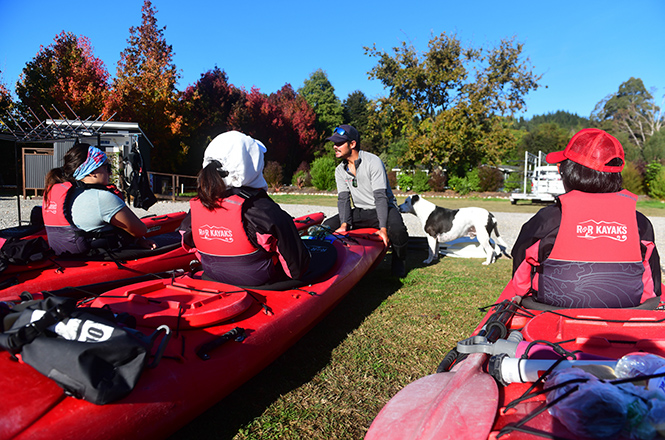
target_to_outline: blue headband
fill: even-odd
[[[75,180],[81,180],[105,163],[107,159],[106,153],[95,147],[89,146],[86,160],[76,170],[73,175]]]

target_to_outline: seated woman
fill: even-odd
[[[653,228],[649,220],[636,209],[637,196],[623,189],[621,172],[624,166],[624,149],[616,138],[599,129],[584,129],[574,135],[565,150],[548,154],[546,161],[558,165],[566,193],[558,197],[556,204],[543,208],[523,226],[512,251],[513,261],[512,289],[519,295],[531,295],[537,304],[569,308],[613,308],[636,307],[646,304],[657,304],[661,294],[661,274],[659,256],[655,246]]]
[[[110,165],[104,152],[93,146],[83,143],[77,143],[64,155],[64,163],[62,167],[50,170],[46,177],[42,213],[48,237],[49,245],[57,255],[68,254],[76,255],[88,253],[93,248],[115,248],[136,242],[139,246],[149,249],[155,248],[155,242],[141,237],[147,232],[145,224],[126,206],[124,202],[109,186]]]
[[[292,279],[300,279],[307,271],[310,261],[310,255],[298,233],[291,216],[280,208],[267,194],[267,184],[263,176],[265,147],[262,143],[240,132],[231,131],[218,135],[208,146],[204,154],[203,167],[197,178],[197,196],[190,201],[190,212],[181,225],[184,248],[196,248],[206,276],[216,281],[243,286],[257,286]]]

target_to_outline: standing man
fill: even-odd
[[[326,220],[323,224],[340,233],[359,228],[379,228],[378,234],[387,246],[392,243],[392,273],[399,278],[406,276],[405,260],[408,243],[408,232],[390,187],[384,165],[380,158],[373,154],[360,150],[360,138],[357,130],[351,125],[340,125],[327,140],[334,142],[335,157],[343,161],[335,168],[335,176],[338,194],[338,214]],[[354,207],[351,209],[351,199]]]

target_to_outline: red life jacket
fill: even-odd
[[[242,205],[245,199],[239,196],[235,195],[222,200],[220,208],[210,211],[196,198],[190,201],[193,240],[198,251],[205,254],[216,256],[237,256],[251,254],[259,250],[248,240],[242,221]]]
[[[562,207],[562,218],[551,253],[544,261],[538,261],[538,242],[528,249],[526,262],[535,268],[530,284],[537,289],[537,301],[554,306],[575,308],[586,307],[611,307],[615,308],[632,307],[655,295],[648,259],[654,244],[641,243],[636,217],[636,196],[625,189],[617,193],[603,193],[595,194],[572,191],[558,197]],[[513,280],[514,285],[525,284],[524,270],[518,269]]]
[[[83,231],[69,221],[67,211],[70,208],[65,207],[69,202],[67,197],[69,192],[74,186],[69,182],[54,184],[48,194],[48,198],[44,198],[42,206],[42,214],[44,223],[48,238],[49,246],[59,255],[66,253],[76,254],[87,253],[91,247],[88,239],[84,236]]]
[[[276,255],[255,246],[248,238],[242,220],[242,207],[246,199],[238,195],[233,195],[221,200],[221,207],[211,211],[205,208],[198,198],[191,199],[190,204],[192,237],[200,259],[205,274],[211,278],[218,281],[238,285],[260,285],[268,282],[281,274],[277,266],[278,261]]]
[[[42,206],[42,215],[50,246],[58,256],[65,253],[76,254],[86,254],[93,248],[105,248],[110,249],[119,248],[130,244],[134,241],[128,234],[116,228],[109,231],[98,231],[88,232],[77,227],[71,219],[71,197],[74,186],[71,182],[64,182],[53,185],[48,194],[48,201],[45,197]],[[112,192],[122,198],[114,184],[108,186],[78,182],[77,185],[87,188],[104,190]]]

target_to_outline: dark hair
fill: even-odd
[[[218,170],[223,165],[218,161],[212,161],[199,172],[197,176],[197,190],[198,198],[206,209],[211,210],[216,209],[221,207],[221,200],[227,191],[227,187],[223,179],[224,175]]]
[[[74,182],[75,180],[73,176],[77,168],[86,161],[90,144],[76,142],[73,147],[69,149],[63,158],[63,166],[58,168],[54,168],[49,171],[45,178],[44,199],[48,201],[48,195],[51,189],[55,184],[69,181],[70,182]]]
[[[621,191],[623,184],[621,173],[600,172],[567,159],[559,163],[559,168],[564,187],[566,191],[577,190],[589,193],[609,193]],[[619,158],[615,158],[605,165],[614,166],[619,166],[624,162]]]

